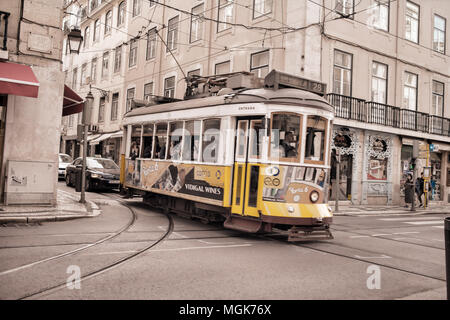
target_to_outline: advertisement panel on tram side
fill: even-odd
[[[220,201],[221,205],[224,199],[224,187],[228,180],[227,176],[231,172],[230,168],[223,166],[188,164],[136,159],[137,160],[127,160],[125,183],[127,187],[135,187],[143,190],[156,191],[161,191],[173,193],[180,193],[184,195],[188,195]]]

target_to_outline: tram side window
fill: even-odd
[[[202,153],[202,161],[210,163],[217,163],[218,159],[218,155],[220,140],[220,123],[221,123],[220,119],[207,119],[209,120],[204,120],[203,125],[203,130]]]
[[[184,142],[184,146],[182,159],[188,161],[198,161],[199,159],[200,136],[201,132],[201,120],[196,120],[194,121],[185,121]]]
[[[271,158],[278,159],[286,159],[290,161],[295,160],[299,160],[299,153],[300,132],[301,116],[293,114],[273,114],[272,118],[271,133]]]
[[[157,125],[156,123],[155,140],[155,147],[153,159],[165,159],[166,152],[167,136],[167,123],[158,123]]]
[[[306,135],[305,154],[305,161],[314,161],[323,162],[325,155],[325,138],[327,134],[327,120],[319,116],[308,116],[307,123]]]
[[[140,142],[142,130],[142,126],[140,125],[133,125],[131,131],[131,144],[129,157],[133,160],[139,157],[140,157]]]
[[[265,131],[263,125],[263,121],[261,120],[253,120],[251,121],[250,136],[250,156],[253,158],[258,158],[261,156],[262,150],[263,137],[265,136]]]
[[[153,130],[154,125],[152,124],[144,124],[143,129],[143,133],[142,137],[143,139],[143,151],[142,158],[147,158],[147,159],[152,157],[153,137]]]
[[[167,155],[167,159],[176,160],[181,160],[182,145],[183,129],[183,124],[182,120],[177,122],[171,122],[170,125],[169,148],[169,152]]]

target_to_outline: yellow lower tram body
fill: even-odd
[[[224,227],[250,233],[272,232],[274,228],[287,231],[289,240],[294,241],[317,239],[333,239],[329,228],[332,221],[332,213],[326,201],[327,190],[325,180],[327,172],[321,168],[288,165],[235,162],[233,166],[191,164],[179,162],[138,159],[123,159],[121,180],[124,187],[143,196],[145,202],[157,207],[163,208],[166,212],[170,211],[207,221],[222,221]]]

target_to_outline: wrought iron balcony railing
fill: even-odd
[[[424,132],[429,133],[450,136],[450,119],[437,116],[431,115],[413,110],[404,109],[384,104],[373,102],[369,102],[362,99],[331,93],[326,95],[328,100],[335,108],[335,113],[336,117],[392,127]]]
[[[8,19],[10,15],[10,13],[8,12],[0,11],[0,31],[3,23],[3,40],[1,44],[1,49],[5,51],[7,50],[7,43],[8,25]]]

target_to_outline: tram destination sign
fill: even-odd
[[[326,84],[308,79],[303,78],[284,73],[274,70],[272,70],[265,78],[265,83],[264,83],[266,87],[271,87],[275,89],[284,88],[295,88],[312,92],[316,93],[322,96],[326,94]]]

